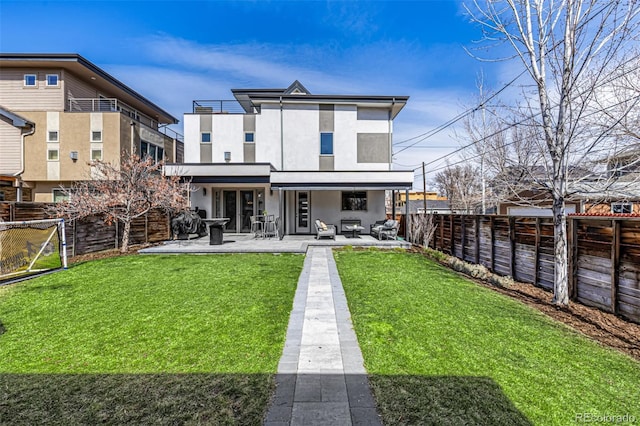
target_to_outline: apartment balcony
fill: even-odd
[[[140,112],[134,108],[115,98],[72,98],[68,100],[68,112],[118,112],[153,129],[158,129],[158,121]]]
[[[252,105],[250,101],[244,102],[240,102],[236,100],[194,100],[192,103],[193,107],[192,112],[195,114],[242,114],[251,113],[256,114],[260,112],[260,108],[256,106]]]

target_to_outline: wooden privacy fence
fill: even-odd
[[[105,224],[97,217],[91,217],[80,220],[73,220],[66,223],[65,232],[67,244],[68,255],[73,256],[111,249],[120,248],[123,229],[123,224],[115,223],[109,226]],[[129,244],[137,244],[158,242],[170,239],[171,234],[168,214],[158,210],[153,210],[146,215],[139,217],[132,222],[129,240]],[[5,221],[23,221],[45,219],[50,218],[46,211],[47,203],[35,203],[1,202],[0,207],[0,218]]]
[[[640,324],[640,218],[569,216],[568,220],[569,280],[569,291],[571,299],[627,318]],[[552,218],[466,215],[433,215],[435,230],[431,247],[471,263],[483,265],[496,274],[511,277],[518,281],[529,283],[548,289],[553,289],[555,261],[554,250],[554,235]],[[417,236],[412,236],[411,241],[418,241]],[[410,220],[417,221],[417,215]]]

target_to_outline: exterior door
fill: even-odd
[[[310,193],[306,191],[301,192],[296,192],[296,233],[303,233],[307,234],[311,232],[311,224],[310,215],[311,211],[310,200]]]
[[[239,190],[240,196],[240,216],[239,218],[240,232],[251,232],[251,216],[255,214],[254,209],[254,190]]]
[[[223,217],[230,219],[225,228],[226,232],[237,232],[237,228],[238,220],[237,216],[238,212],[237,203],[237,190],[223,190]]]

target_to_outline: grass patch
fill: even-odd
[[[626,356],[603,347],[522,304],[462,278],[418,254],[379,252],[338,251],[335,255],[368,373],[380,411],[386,424],[527,424],[562,425],[574,423],[578,414],[634,416],[640,421],[640,364]]]
[[[5,331],[0,337],[0,422],[55,423],[133,422],[167,424],[186,421],[209,424],[260,423],[273,386],[273,378],[282,350],[297,280],[302,269],[303,257],[298,255],[246,254],[242,255],[189,256],[127,256],[83,263],[61,272],[0,289],[0,319]]]

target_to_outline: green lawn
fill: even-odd
[[[343,250],[334,253],[378,406],[386,424],[499,424],[508,425],[519,424],[562,425],[573,424],[580,414],[618,416],[632,416],[640,423],[640,363],[612,350],[606,349],[522,304],[462,278],[420,255],[392,252]]]
[[[187,422],[210,424],[254,424],[260,422],[273,388],[273,378],[282,350],[297,280],[302,269],[303,257],[298,255],[247,254],[243,255],[189,256],[127,256],[83,263],[61,272],[0,288],[0,336],[0,423],[49,424],[96,423],[101,422],[171,424]]]

